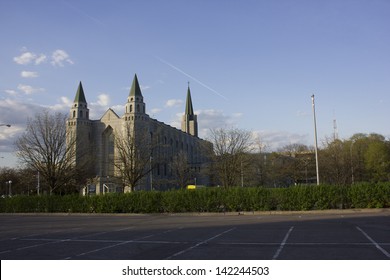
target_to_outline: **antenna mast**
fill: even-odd
[[[338,133],[336,120],[334,117],[333,123],[334,135],[333,134],[334,138],[334,141],[338,139]]]

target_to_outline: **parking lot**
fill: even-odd
[[[315,212],[271,213],[254,213],[155,215],[138,215],[28,214],[0,214],[0,260],[28,260],[32,259],[47,260],[93,260],[97,259],[120,260],[134,259],[145,260],[153,259],[160,260],[223,259],[240,260],[276,259],[295,260],[336,260],[340,259],[351,260],[390,260],[390,209],[377,210],[346,210]]]

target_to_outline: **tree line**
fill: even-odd
[[[302,144],[288,145],[274,152],[266,152],[260,139],[254,139],[252,131],[220,128],[211,130],[207,138],[212,144],[204,148],[213,150],[205,152],[209,155],[207,167],[202,170],[210,179],[210,185],[226,187],[286,187],[299,184],[315,184],[316,176],[314,149]],[[39,192],[62,194],[78,193],[88,180],[88,174],[74,165],[75,151],[71,148],[73,140],[66,135],[66,115],[44,111],[28,121],[26,132],[15,142],[16,152],[21,162],[20,168],[0,168],[0,195],[17,194],[33,195]],[[380,134],[366,134],[358,133],[347,139],[326,139],[319,150],[319,171],[321,184],[348,185],[360,182],[388,182],[390,178],[390,141]],[[118,138],[116,145],[122,154],[119,158],[123,161],[115,163],[125,176],[120,179],[134,186],[154,168],[150,164],[151,148],[135,142],[131,136]],[[195,175],[186,157],[179,153],[168,163],[176,177],[177,187],[183,187],[191,183]],[[140,161],[142,157],[145,164],[142,170],[132,170],[138,166],[134,164],[134,160]]]

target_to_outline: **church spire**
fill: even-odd
[[[84,93],[81,81],[80,80],[79,84],[76,94],[74,101],[74,103],[78,103],[82,102],[83,103],[87,103]]]
[[[186,103],[185,112],[182,118],[182,131],[183,131],[196,137],[198,136],[198,132],[197,115],[194,114],[193,106],[192,102],[191,93],[189,85],[188,84]]]
[[[129,96],[132,97],[142,97],[142,93],[139,85],[138,79],[136,73],[133,80],[132,86],[130,90]]]
[[[190,88],[188,84],[187,96],[186,103],[185,114],[191,116],[195,115],[194,114],[192,102]]]

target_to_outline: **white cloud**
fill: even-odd
[[[179,99],[171,99],[167,101],[166,102],[165,107],[176,107],[181,105],[182,103],[183,105],[183,100]]]
[[[44,53],[38,54],[29,51],[25,48],[22,49],[23,53],[19,56],[13,58],[13,59],[16,63],[21,65],[25,65],[33,63],[37,65],[41,64],[47,61],[47,57]],[[61,49],[56,49],[58,50],[53,51],[51,56],[51,60],[50,63],[54,66],[64,67],[65,64],[74,64],[69,55],[66,51]]]
[[[154,114],[157,114],[161,112],[163,110],[159,108],[154,108],[150,110],[150,114],[152,115],[152,118]]]
[[[38,65],[46,61],[46,55],[42,54],[38,55],[34,53],[27,51],[26,51],[17,57],[14,57],[13,59],[17,64],[26,65],[34,62],[37,66]]]
[[[50,106],[47,108],[53,109],[51,110],[58,111],[64,113],[68,113],[73,103],[68,97],[61,96],[63,97],[60,97],[60,103],[58,104],[52,105],[54,106]]]
[[[25,65],[30,63],[36,59],[36,54],[29,52],[25,52],[20,55],[21,56],[15,57],[12,59],[18,64]]]
[[[181,122],[183,114],[184,113],[176,113],[174,119],[169,122],[169,125],[176,128],[181,129]]]
[[[120,116],[122,116],[125,110],[125,105],[113,105],[115,106],[110,106],[110,107],[114,112]],[[97,117],[100,118],[103,116],[101,115],[99,116]],[[106,109],[108,109],[107,107]]]
[[[64,50],[58,49],[53,52],[51,58],[51,64],[54,66],[64,67],[64,63],[73,64],[75,63],[70,59],[70,58],[68,54]]]
[[[22,71],[21,73],[21,77],[26,78],[34,78],[38,77],[38,73],[37,72],[27,71]]]
[[[254,133],[260,140],[262,144],[266,146],[268,150],[275,151],[287,145],[294,144],[298,144],[311,145],[309,142],[309,134],[303,134],[293,133],[285,131],[255,131]]]
[[[40,54],[35,60],[35,64],[38,65],[46,61],[47,59],[46,55],[42,54]]]
[[[120,116],[123,114],[125,105],[116,105],[110,106],[111,99],[110,98],[109,94],[105,93],[102,93],[97,96],[97,100],[89,103],[88,104],[90,111],[90,119],[100,119],[106,111],[110,108],[117,114]]]
[[[97,102],[93,103],[90,104],[93,105],[98,105],[104,107],[108,107],[108,106],[110,102],[110,98],[108,94],[103,93],[98,95],[98,99]]]
[[[9,128],[0,129],[0,152],[12,152],[14,148],[13,144],[17,138],[25,129],[26,123],[28,118],[34,116],[38,112],[42,110],[42,106],[37,105],[33,104],[28,104],[21,101],[10,98],[6,98],[4,99],[0,99],[0,122],[3,123],[9,124],[12,126]]]
[[[19,84],[17,88],[18,88],[18,90],[22,91],[24,94],[29,95],[36,93],[42,92],[45,90],[42,88],[35,88],[29,85],[27,85]]]
[[[197,115],[199,131],[199,135],[201,138],[205,138],[209,135],[210,129],[217,128],[227,128],[236,127],[243,113],[235,113],[228,115],[221,110],[209,109],[205,110],[196,110],[195,113]],[[170,125],[179,129],[181,128],[181,124],[183,113],[184,112],[180,112],[175,115],[174,119],[169,122]]]
[[[17,96],[18,94],[18,92],[17,91],[8,89],[9,90],[4,90],[4,92],[11,96]]]
[[[239,120],[242,116],[244,114],[240,113],[233,113],[229,115],[225,114],[222,110],[209,109],[205,110],[198,110],[194,113],[198,115],[198,121],[200,126],[205,129],[208,130],[212,128],[229,127],[233,127],[237,126]]]

